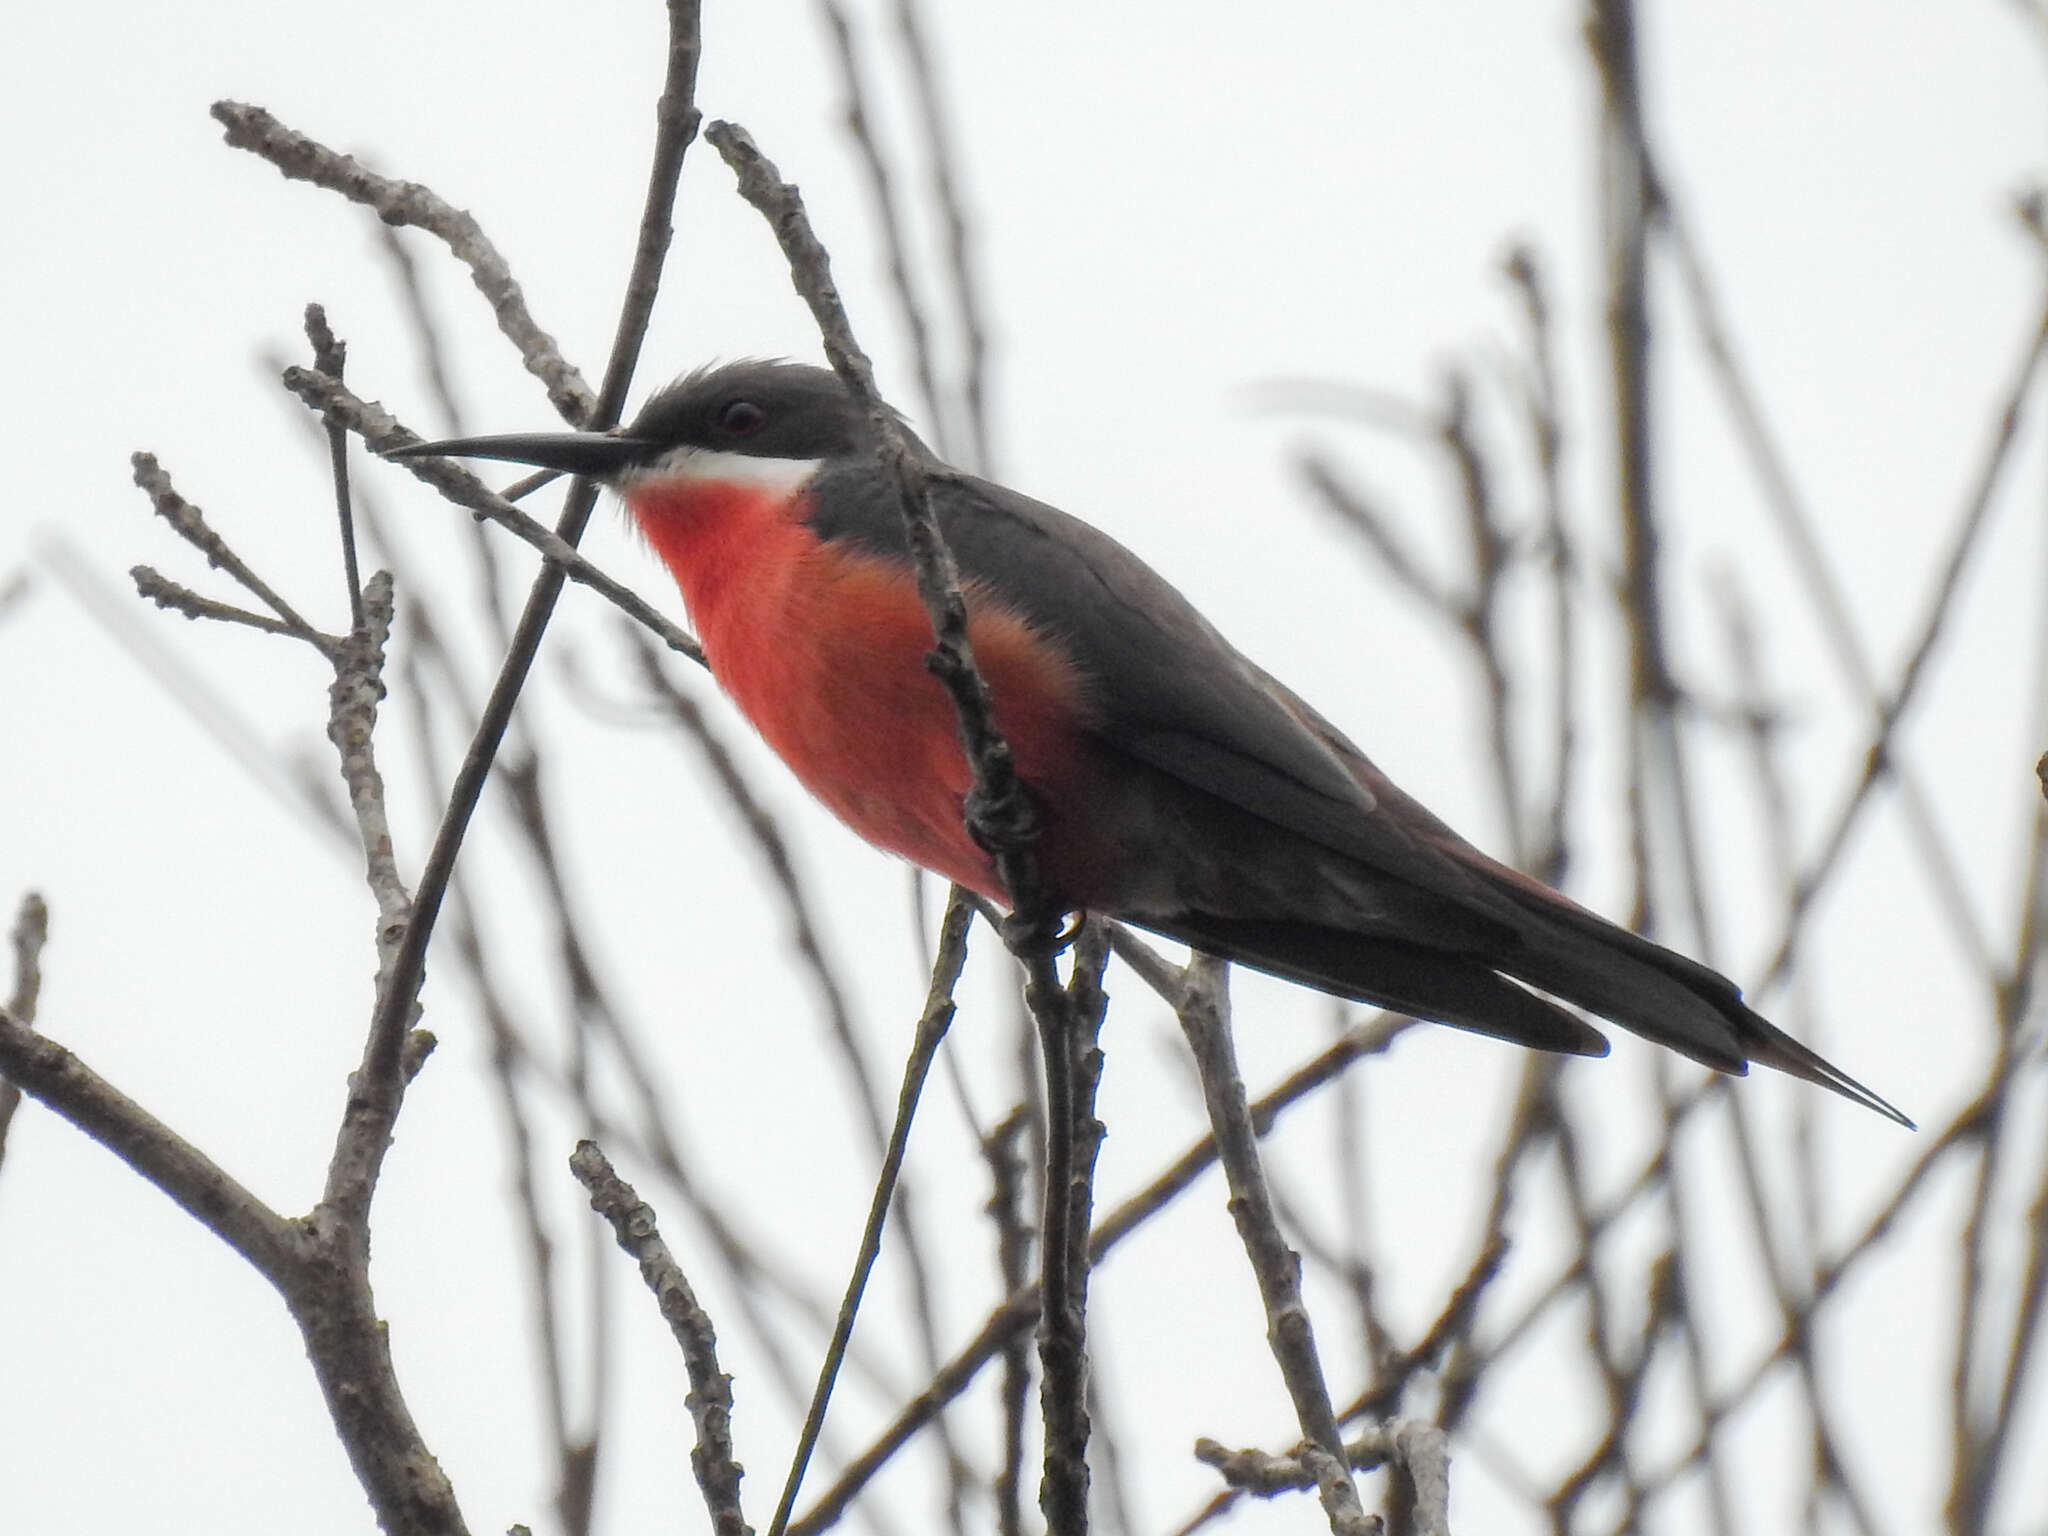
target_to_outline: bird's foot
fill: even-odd
[[[1073,912],[1031,916],[1013,912],[1001,920],[1000,931],[1004,942],[1014,953],[1026,954],[1041,950],[1057,955],[1069,948],[1085,926],[1088,914],[1078,909]]]
[[[1036,803],[1024,788],[1014,782],[1006,792],[994,795],[986,794],[979,782],[968,791],[963,806],[963,818],[968,833],[977,846],[994,859],[1023,850],[1036,841],[1042,832],[1042,820]]]

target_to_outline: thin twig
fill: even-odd
[[[48,909],[41,895],[32,891],[22,898],[10,936],[13,962],[13,991],[5,1007],[15,1021],[25,1027],[33,1027],[41,986],[41,955],[48,936]],[[4,1161],[8,1131],[21,1099],[21,1088],[11,1079],[0,1073],[0,1161]]]
[[[443,330],[405,238],[393,226],[378,224],[379,245],[391,263],[426,374],[428,390],[440,413],[440,437],[467,436],[466,418],[451,377]],[[477,558],[475,585],[492,634],[501,651],[510,644],[512,623],[501,586],[497,548],[478,522],[473,521],[471,547]],[[514,502],[521,497],[508,493],[505,499]]]
[[[1300,454],[1294,467],[1321,504],[1361,541],[1379,563],[1383,573],[1432,613],[1455,620],[1461,607],[1455,596],[1423,568],[1385,514],[1362,488],[1344,477],[1335,464],[1323,455],[1311,451]]]
[[[346,427],[329,416],[325,424],[329,447],[331,475],[335,491],[344,576],[351,616],[351,630],[362,631],[365,620],[349,481]],[[323,307],[316,303],[306,306],[305,329],[314,351],[314,369],[340,383],[344,375],[347,347],[331,330]]]
[[[290,816],[321,834],[331,847],[355,848],[354,835],[325,795],[314,790],[280,764],[265,741],[243,715],[239,705],[172,647],[162,643],[154,626],[145,623],[129,602],[68,539],[52,534],[41,543],[36,553],[58,583],[143,671],[149,675],[230,761],[236,764]],[[203,617],[212,617],[204,599],[197,599]]]
[[[772,814],[750,787],[730,751],[711,728],[695,700],[678,688],[662,669],[659,654],[636,633],[628,632],[642,680],[660,708],[698,751],[752,839],[787,910],[792,940],[826,1013],[831,1041],[851,1080],[856,1108],[879,1158],[887,1145],[888,1131],[881,1118],[878,1088],[857,1035],[845,992],[825,953],[822,937],[787,844]]]
[[[560,416],[577,427],[593,425],[598,402],[579,372],[562,357],[553,338],[536,323],[509,266],[473,217],[421,184],[388,178],[292,129],[260,106],[223,100],[214,103],[210,114],[225,128],[226,143],[267,160],[288,179],[307,181],[371,209],[385,225],[413,225],[439,238],[468,269],[475,284],[491,305],[501,331],[518,349],[529,372],[540,379]]]
[[[1355,1471],[1387,1466],[1399,1474],[1397,1482],[1406,1484],[1406,1517],[1389,1522],[1395,1536],[1448,1536],[1447,1438],[1437,1427],[1409,1420],[1373,1426],[1343,1445],[1344,1462]],[[1317,1472],[1301,1452],[1278,1456],[1255,1448],[1231,1450],[1205,1437],[1194,1446],[1195,1458],[1214,1469],[1232,1489],[1262,1497],[1317,1487]]]
[[[2044,305],[2004,402],[1928,602],[1919,635],[1896,685],[1883,695],[1874,729],[1862,757],[1861,772],[1835,812],[1818,851],[1807,860],[1787,914],[1779,947],[1764,971],[1764,985],[1777,978],[1791,962],[1806,914],[1850,845],[1852,831],[1874,788],[1891,773],[1894,739],[1937,641],[1945,633],[1962,568],[1980,543],[1997,488],[2010,461],[2024,407],[2048,351],[2048,303]],[[1961,878],[1944,863],[1929,866],[1958,940],[1979,972],[1994,978],[1998,969],[1956,882]],[[1936,843],[1922,844],[1930,852]]]
[[[1749,1117],[1739,1096],[1732,1097],[1730,1123],[1737,1140],[1738,1163],[1754,1235],[1778,1304],[1783,1325],[1800,1338],[1793,1354],[1812,1429],[1815,1476],[1820,1486],[1831,1492],[1862,1536],[1876,1536],[1877,1525],[1869,1502],[1850,1476],[1828,1406],[1810,1327],[1813,1271],[1820,1253],[1820,1196],[1814,1144],[1812,1094],[1795,1096],[1794,1122],[1795,1190],[1807,1260],[1802,1291],[1794,1282],[1791,1264],[1779,1256],[1759,1159],[1752,1146]],[[1779,750],[1778,714],[1767,688],[1755,618],[1732,570],[1713,583],[1737,685],[1739,712],[1744,720],[1749,762],[1763,812],[1772,877],[1788,892],[1796,876],[1790,794]],[[1792,1000],[1804,1014],[1804,992],[1795,979]]]
[[[890,1200],[902,1167],[915,1110],[932,1061],[957,1010],[952,995],[965,961],[967,932],[974,913],[963,894],[956,890],[948,903],[926,1002],[906,1063],[895,1118],[856,1259],[806,1418],[770,1528],[770,1536],[779,1536],[787,1529],[809,1460],[820,1435],[836,1379],[847,1349],[869,1275],[879,1252]]]
[[[991,368],[991,344],[972,252],[972,242],[956,160],[955,141],[941,96],[940,76],[924,37],[918,0],[896,0],[898,30],[921,117],[925,149],[930,159],[933,198],[944,220],[949,273],[965,342],[965,376],[961,392],[971,441],[966,464],[977,473],[989,477],[996,473],[988,397]]]
[[[1028,1111],[1020,1104],[983,1139],[981,1151],[990,1169],[992,1190],[985,1208],[996,1223],[998,1272],[1005,1295],[1014,1294],[1024,1287],[1032,1232],[1024,1213],[1025,1170],[1016,1148],[1028,1125]],[[1020,1330],[1002,1349],[1003,1372],[999,1395],[1003,1418],[1002,1457],[994,1488],[999,1536],[1023,1536],[1021,1492],[1025,1429],[1030,1378],[1028,1341]]]
[[[519,510],[456,461],[438,458],[410,458],[400,461],[406,469],[454,503],[502,527],[540,552],[554,570],[598,593],[677,652],[701,663],[704,657],[698,643],[644,599],[594,565],[557,532]],[[325,418],[359,434],[373,453],[383,454],[421,442],[377,402],[362,400],[331,376],[293,366],[282,373],[285,386]]]
[[[1551,781],[1540,841],[1530,850],[1527,869],[1548,884],[1560,884],[1565,877],[1568,845],[1567,817],[1576,780],[1577,736],[1575,693],[1580,668],[1574,593],[1577,555],[1566,525],[1562,467],[1564,444],[1550,305],[1542,271],[1532,247],[1518,246],[1506,264],[1506,273],[1519,294],[1528,329],[1529,362],[1525,404],[1541,488],[1541,546],[1548,579],[1554,666],[1550,722],[1554,740]]]
[[[305,641],[332,658],[340,644],[339,638],[306,631],[284,621],[203,596],[163,576],[149,565],[136,565],[129,572],[139,596],[165,610],[179,613],[190,619],[202,619],[238,625],[259,631]]]
[[[223,570],[274,612],[291,633],[318,646],[326,639],[261,578],[210,527],[200,509],[180,495],[154,456],[140,451],[131,456],[134,483],[150,497],[154,509],[179,536],[205,556],[211,566]]]
[[[868,110],[870,92],[863,74],[851,22],[840,0],[818,0],[818,9],[830,38],[844,98],[843,120],[863,168],[876,223],[886,247],[890,285],[910,351],[927,422],[942,458],[952,458],[953,441],[935,370],[931,329],[911,271],[906,223],[898,203],[895,182]]]
[[[1792,890],[1780,945],[1764,973],[1766,985],[1786,969],[1813,904],[1849,845],[1850,833],[1878,783],[1889,777],[1899,790],[1911,837],[1961,946],[1980,971],[1990,966],[1989,946],[1964,892],[1967,888],[1918,777],[1893,749],[1897,728],[1933,646],[1943,631],[1960,571],[1971,553],[2017,434],[2021,411],[2048,344],[2048,305],[2044,307],[2003,401],[1993,434],[1927,608],[1927,617],[1897,686],[1885,692],[1852,618],[1845,593],[1769,425],[1769,415],[1735,352],[1700,246],[1681,210],[1667,199],[1660,206],[1660,223],[1672,245],[1688,301],[1714,374],[1762,489],[1764,505],[1784,538],[1839,670],[1873,720],[1874,732],[1861,758],[1861,773],[1832,819],[1832,824]]]

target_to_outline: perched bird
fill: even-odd
[[[1338,995],[1541,1049],[1602,1056],[1607,1039],[1552,998],[1575,1005],[1725,1073],[1742,1074],[1753,1060],[1813,1082],[1910,1126],[1899,1111],[1750,1010],[1726,977],[1609,922],[1472,846],[1394,784],[1323,716],[1232,647],[1173,586],[1100,530],[1012,490],[945,468],[905,431],[932,469],[931,504],[960,570],[973,650],[1018,770],[1041,815],[1037,867],[1059,910],[1107,914],[1234,961]],[[962,823],[971,780],[951,700],[923,663],[934,637],[917,591],[899,500],[864,412],[830,371],[781,362],[743,362],[693,373],[654,396],[632,424],[613,432],[480,437],[423,444],[399,452],[505,460],[588,476],[611,486],[676,579],[715,678],[811,792],[868,841],[1007,905],[998,871]]]

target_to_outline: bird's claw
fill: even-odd
[[[1013,912],[1001,920],[1000,929],[1004,942],[1014,953],[1025,954],[1041,948],[1056,956],[1072,945],[1086,924],[1088,913],[1078,909],[1071,912],[1029,917]]]
[[[967,792],[963,806],[963,818],[969,835],[979,848],[993,858],[1018,851],[1037,840],[1042,828],[1042,821],[1035,802],[1020,785],[1014,785],[1005,793],[989,796],[978,783]]]

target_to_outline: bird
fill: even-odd
[[[1221,958],[1335,995],[1550,1052],[1605,1056],[1609,1040],[1574,1007],[1732,1076],[1758,1062],[1824,1087],[1911,1129],[1902,1112],[1753,1011],[1723,974],[1611,922],[1472,845],[1397,785],[1321,713],[1238,651],[1169,581],[1095,526],[1021,493],[947,466],[894,416],[959,572],[971,650],[1038,821],[1032,850],[1049,909],[1110,916]],[[810,792],[865,841],[1010,907],[993,855],[969,832],[964,811],[974,784],[951,698],[926,665],[934,631],[918,591],[897,479],[881,464],[875,421],[833,371],[788,361],[748,360],[698,369],[655,393],[629,425],[609,431],[467,437],[408,445],[389,454],[502,460],[588,477],[612,489],[676,582],[714,679]]]

